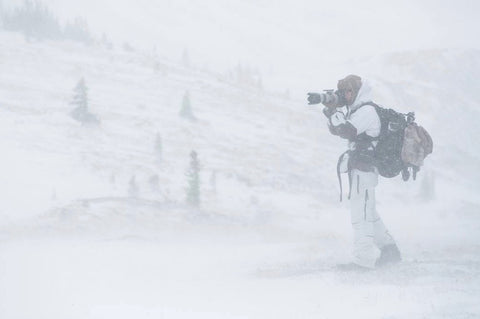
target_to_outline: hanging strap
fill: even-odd
[[[343,162],[345,155],[349,154],[350,152],[350,150],[348,150],[343,153],[340,156],[337,163],[337,176],[339,181],[340,193],[340,202],[342,202],[343,194],[343,190],[341,174],[340,169],[341,163]],[[349,180],[349,192],[348,199],[350,199],[351,187],[351,180],[350,167],[347,162],[347,168]]]
[[[351,199],[352,183],[352,173],[351,173],[352,171],[349,165],[348,169],[348,173],[349,185],[349,190],[348,197],[349,201]]]
[[[339,156],[339,158],[337,162],[337,175],[339,183],[340,193],[340,202],[342,202],[342,193],[343,195],[342,181],[340,169],[341,164],[343,161],[344,156],[349,152],[347,151],[343,153]]]

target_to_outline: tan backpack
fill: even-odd
[[[429,133],[422,127],[413,122],[408,124],[404,132],[404,139],[401,154],[402,161],[409,164],[419,167],[423,165],[423,162],[427,155],[433,152],[433,142],[431,137]]]

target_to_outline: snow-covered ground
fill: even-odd
[[[403,252],[404,263],[364,274],[333,272],[333,265],[350,260],[351,234],[347,203],[338,204],[338,185],[335,172],[336,159],[345,146],[329,134],[319,107],[308,107],[303,99],[290,98],[253,87],[240,86],[222,75],[149,54],[68,43],[26,41],[18,34],[0,32],[0,177],[0,318],[351,318],[475,318],[480,316],[480,202],[476,193],[480,186],[479,153],[475,146],[480,130],[475,122],[478,117],[480,53],[474,50],[445,50],[391,53],[332,67],[326,74],[344,70],[370,78],[376,89],[379,102],[404,111],[416,110],[418,122],[426,127],[434,138],[434,152],[427,160],[416,181],[382,180],[377,193],[379,211]],[[84,127],[70,117],[72,89],[82,76],[89,87],[90,110],[102,120],[99,127]],[[201,208],[193,209],[184,204],[190,151],[197,150],[201,165]],[[196,122],[178,117],[184,92],[189,91]],[[134,175],[140,191],[136,199],[128,195],[128,185]],[[160,159],[154,151],[155,134],[160,133],[164,145]],[[148,181],[158,174],[158,189]],[[324,79],[334,87],[337,79]]]

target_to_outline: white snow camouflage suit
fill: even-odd
[[[395,244],[394,238],[390,235],[383,222],[376,210],[375,193],[375,188],[378,183],[378,171],[375,169],[370,172],[361,171],[357,169],[351,169],[351,189],[350,193],[351,217],[351,221],[354,233],[354,237],[353,262],[361,266],[374,269],[376,260],[379,254],[379,250],[388,245]],[[349,106],[345,106],[336,109],[336,111],[330,118],[330,125],[334,127],[349,122],[357,130],[357,136],[364,133],[371,137],[378,137],[380,132],[381,126],[380,119],[374,107],[370,105],[365,105],[360,108],[363,103],[372,102],[371,95],[371,90],[367,82],[363,81],[354,102]],[[343,172],[347,171],[347,164],[348,158],[347,156],[341,166]],[[349,150],[355,149],[355,142],[349,142]]]

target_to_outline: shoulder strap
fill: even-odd
[[[365,102],[361,104],[361,106],[368,105],[375,106],[373,107],[378,107],[380,106],[372,101],[367,101],[369,102]]]
[[[366,105],[369,105],[374,107],[376,109],[381,107],[375,103],[371,101],[367,101],[369,102],[362,103],[357,109],[357,110]]]

